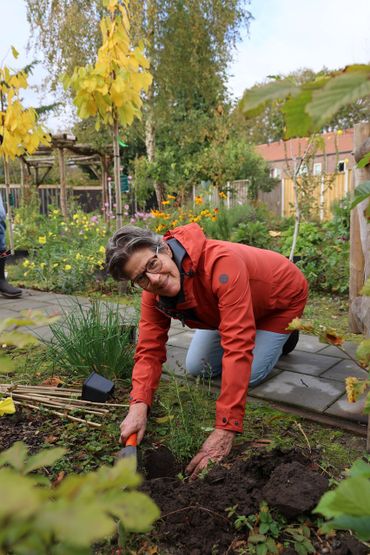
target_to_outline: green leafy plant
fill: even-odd
[[[249,530],[247,551],[249,555],[270,555],[280,553],[282,542],[286,547],[291,546],[298,555],[308,555],[316,552],[310,539],[310,529],[305,523],[294,525],[288,524],[285,518],[278,514],[273,516],[266,502],[261,502],[259,513],[248,515],[239,515],[237,512],[237,505],[226,509],[228,518],[233,519],[233,525],[238,530],[245,528]]]
[[[109,378],[116,377],[126,378],[130,376],[133,364],[132,325],[128,325],[121,315],[117,304],[113,309],[110,304],[93,300],[90,307],[84,306],[75,298],[73,310],[69,313],[65,312],[61,321],[51,326],[53,336],[52,340],[47,346],[47,357],[54,362],[56,367],[61,368],[71,374],[85,376],[95,371]]]
[[[23,330],[19,330],[19,328],[30,326],[38,326],[49,325],[56,322],[59,318],[59,316],[48,316],[38,311],[22,311],[19,317],[10,318],[0,321],[0,344],[2,345],[4,350],[6,350],[10,347],[23,348],[23,347],[38,343],[38,339],[32,334]],[[16,363],[8,354],[0,352],[0,374],[14,371],[16,367]]]
[[[335,489],[324,494],[319,503],[313,512],[322,514],[329,520],[322,528],[324,532],[334,529],[348,529],[353,531],[360,540],[366,541],[370,541],[370,464],[364,460],[358,459],[353,465],[349,471],[347,478],[340,482]]]
[[[179,461],[186,461],[198,451],[207,434],[213,429],[213,418],[211,406],[212,394],[209,388],[203,387],[204,382],[198,379],[195,383],[187,379],[182,380],[174,375],[171,375],[168,393],[160,401],[161,410],[165,413],[163,417],[157,419],[157,423],[161,423],[165,426],[163,429],[166,436],[166,443],[172,452]]]
[[[9,449],[0,454],[0,486],[2,493],[2,501],[0,507],[0,553],[5,555],[9,553],[16,555],[87,555],[91,553],[90,545],[94,542],[105,539],[116,532],[117,522],[128,532],[144,532],[149,530],[152,524],[159,516],[159,510],[150,498],[136,489],[142,480],[135,470],[131,460],[122,460],[112,467],[103,466],[98,471],[85,474],[67,476],[57,487],[53,487],[49,479],[33,472],[52,465],[65,454],[65,449],[61,448],[48,449],[31,456],[27,455],[27,448],[22,442],[17,442]]]

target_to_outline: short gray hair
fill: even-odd
[[[107,269],[114,279],[118,281],[122,281],[128,279],[123,270],[124,267],[132,254],[139,249],[148,248],[154,252],[163,245],[162,237],[146,228],[142,228],[131,225],[126,225],[117,230],[109,240],[106,249],[106,261]]]

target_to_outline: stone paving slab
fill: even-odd
[[[283,370],[288,370],[303,374],[315,376],[319,376],[324,372],[340,361],[340,358],[331,357],[315,353],[308,354],[302,351],[296,350],[288,355],[281,357],[276,365],[279,368]]]
[[[367,422],[367,417],[357,413],[361,406],[346,402],[344,380],[347,375],[362,377],[367,374],[349,360],[347,355],[335,347],[320,343],[317,337],[301,333],[299,342],[295,351],[287,356],[281,358],[269,378],[263,383],[249,390],[249,396],[298,407],[312,411],[353,421]],[[40,310],[48,314],[60,313],[62,318],[76,308],[76,297],[53,293],[25,290],[22,299],[10,299],[0,298],[0,319],[16,316],[20,311],[28,309]],[[169,336],[165,371],[173,371],[180,376],[184,376],[187,349],[195,331],[184,328],[181,322],[174,320],[171,325]],[[126,323],[137,323],[137,313],[133,307],[120,305],[119,311]],[[33,334],[48,341],[53,337],[48,325],[29,329]],[[89,298],[77,297],[84,312],[92,305]],[[358,345],[346,342],[344,347],[354,357]],[[212,379],[212,387],[220,387],[221,379]],[[108,299],[102,303],[109,305]]]
[[[346,394],[345,394],[323,412],[332,416],[337,416],[348,420],[352,420],[357,422],[361,422],[366,424],[368,421],[368,415],[362,414],[363,407],[364,401],[361,399],[354,403],[349,403],[347,400]]]
[[[325,348],[325,344],[321,343],[316,336],[312,336],[305,334],[300,333],[298,342],[296,348],[298,350],[312,353],[316,353],[321,351]]]
[[[167,350],[167,360],[165,364],[166,370],[174,373],[183,375],[185,371],[185,364],[187,349],[179,347],[172,347]]]
[[[321,374],[321,378],[325,378],[339,381],[344,382],[347,377],[351,376],[363,379],[367,377],[368,373],[367,371],[357,366],[354,362],[349,359],[344,359],[328,370]]]
[[[188,331],[184,331],[186,332],[179,333],[175,335],[170,336],[167,345],[178,347],[182,347],[187,349],[190,345],[191,342],[194,335],[194,332]]]
[[[327,380],[310,375],[302,375],[296,372],[284,371],[278,375],[270,379],[258,386],[250,390],[249,395],[253,397],[280,402],[301,407],[317,412],[323,412],[336,400],[344,393],[344,385],[337,381]]]
[[[349,358],[349,355],[356,358],[356,353],[358,346],[358,344],[345,341],[343,347],[346,352],[344,352],[333,345],[326,345],[322,351],[320,351],[320,354],[338,357],[339,356],[342,358]]]

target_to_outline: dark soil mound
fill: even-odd
[[[261,500],[268,500],[270,508],[275,507],[289,518],[295,517],[311,510],[328,487],[328,479],[311,468],[313,462],[297,451],[284,452],[277,450],[257,455],[245,461],[240,455],[233,462],[230,458],[224,464],[216,466],[203,478],[192,482],[182,481],[173,474],[176,466],[166,449],[165,459],[172,461],[168,469],[167,476],[163,476],[164,465],[159,464],[159,451],[150,460],[151,467],[147,476],[157,476],[153,479],[146,479],[142,489],[153,498],[160,508],[162,515],[152,534],[152,539],[158,545],[160,554],[203,555],[224,554],[233,555],[239,552],[242,543],[246,546],[248,531],[237,531],[227,515],[227,508],[236,506],[236,514],[248,516],[259,511]],[[352,546],[345,541],[343,536],[342,540],[336,539],[339,545],[330,547],[330,551],[322,551],[318,548],[317,553],[334,553],[338,555],[366,555],[358,541]],[[296,551],[285,552],[293,555]]]
[[[292,518],[311,511],[317,504],[321,497],[328,488],[328,481],[327,477],[319,474],[307,468],[297,461],[285,464],[281,464],[272,472],[271,477],[263,489],[263,496],[270,506],[276,508],[284,515]]]

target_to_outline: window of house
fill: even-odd
[[[322,171],[322,164],[320,163],[314,163],[313,168],[313,175],[318,176],[316,175],[321,175]]]
[[[338,172],[345,172],[346,168],[346,161],[344,160],[342,160],[338,162],[337,169]]]
[[[274,168],[273,171],[272,177],[276,178],[277,179],[281,179],[282,172],[281,168]]]

